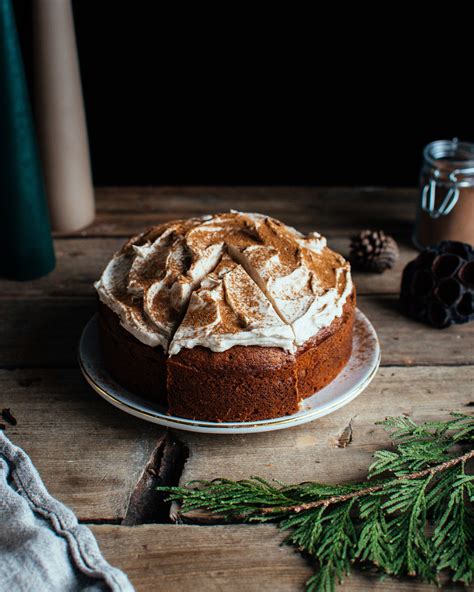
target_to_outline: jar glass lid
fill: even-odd
[[[424,159],[431,166],[436,167],[440,165],[444,165],[444,167],[455,168],[459,170],[474,167],[474,143],[470,142],[464,142],[460,141],[456,138],[449,140],[440,140],[432,142],[425,147],[424,152]]]

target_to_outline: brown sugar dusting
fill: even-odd
[[[376,339],[364,323],[355,321],[353,331],[353,337],[354,341],[357,345],[357,350],[358,354],[357,359],[357,366],[364,366],[372,358]]]
[[[204,252],[209,246],[221,243],[235,245],[236,247],[243,248],[260,242],[261,240],[258,234],[248,218],[243,214],[237,214],[229,213],[227,214],[219,214],[197,227],[193,228],[187,233],[185,238],[188,245],[193,248],[198,253]]]
[[[228,304],[224,296],[219,303],[219,307],[221,318],[221,322],[218,328],[218,332],[222,334],[231,334],[240,332],[245,322],[241,316],[235,313],[235,312]]]
[[[154,281],[163,278],[167,271],[167,263],[169,263],[169,256],[170,250],[177,238],[171,234],[166,237],[166,238],[160,248],[155,250],[152,257],[150,257],[144,260],[139,267],[132,268],[129,274],[129,282],[133,282],[138,285],[147,286]],[[175,277],[180,272],[177,268],[175,271]]]
[[[151,307],[151,312],[155,320],[159,318],[163,324],[170,325],[174,325],[179,316],[179,311],[172,305],[170,292],[163,290],[154,295]],[[137,307],[136,303],[134,307]]]
[[[350,268],[343,258],[325,246],[325,240],[316,233],[304,235],[274,219],[256,214],[229,213],[166,223],[151,229],[127,242],[109,269],[99,307],[99,321],[105,365],[111,376],[133,392],[165,405],[170,415],[212,421],[255,421],[295,413],[304,399],[324,387],[343,370],[351,356],[355,313],[355,292],[350,293]],[[359,353],[358,359],[371,356],[370,334],[356,321],[354,343]],[[313,316],[331,304],[335,291],[348,294],[343,301],[337,301],[334,316],[330,313],[311,331]],[[152,336],[148,342],[161,344],[152,346],[141,340],[143,326]],[[297,338],[298,325],[304,329],[301,340]],[[110,295],[115,298],[110,307],[106,298]],[[129,329],[123,319],[131,321]],[[119,276],[114,285],[114,272]]]
[[[171,221],[149,228],[142,236],[143,243],[147,242],[152,243],[167,230],[172,229],[174,230],[175,235],[183,235],[191,228],[201,223],[200,218],[190,218],[188,219],[180,219]]]
[[[232,271],[225,276],[223,282],[225,302],[232,311],[235,316],[237,324],[241,327],[248,327],[253,321],[258,320],[262,315],[259,309],[261,301],[266,299],[265,295],[255,283],[251,279],[240,265],[235,265]]]
[[[313,274],[317,279],[319,285],[322,290],[325,291],[336,285],[336,270],[341,267],[341,264],[335,253],[330,249],[325,247],[320,254],[306,249],[302,253],[306,265],[312,270]],[[342,292],[344,288],[343,286],[341,292]]]
[[[218,304],[209,294],[203,293],[200,298],[203,305],[195,308],[189,308],[187,313],[188,323],[192,326],[209,326],[216,322],[219,316],[219,308]]]
[[[342,257],[325,246],[325,239],[316,233],[304,235],[272,218],[260,215],[234,212],[169,222],[150,229],[127,242],[120,252],[130,263],[129,269],[112,291],[115,298],[120,301],[121,315],[135,325],[130,329],[153,331],[153,323],[157,324],[156,332],[168,339],[168,347],[180,327],[187,328],[186,339],[199,344],[199,330],[220,334],[247,331],[262,335],[263,328],[275,340],[275,325],[291,326],[288,337],[280,332],[278,338],[291,340],[294,322],[313,310],[325,310],[311,305],[318,298],[336,291],[342,296],[350,280],[349,266]],[[194,326],[196,333],[190,338]]]
[[[299,267],[304,266],[310,270],[319,290],[323,292],[336,285],[336,270],[346,264],[343,258],[326,247],[317,253],[304,245],[306,238],[278,221],[268,217],[253,217],[244,213],[225,213],[202,219],[178,220],[157,226],[132,239],[123,247],[122,252],[132,255],[134,246],[149,244],[161,237],[165,233],[169,233],[151,256],[130,272],[129,280],[146,289],[149,285],[165,276],[168,285],[187,275],[193,263],[212,246],[221,244],[244,250],[250,247],[249,256],[254,267],[261,269],[266,268],[267,262],[274,259],[279,264],[268,269],[283,276],[288,275]],[[338,284],[337,288],[340,294],[344,289],[344,285]]]
[[[203,347],[183,350],[168,359],[161,348],[150,348],[136,340],[121,327],[117,316],[104,305],[100,304],[100,327],[106,367],[111,376],[121,384],[136,393],[165,405],[171,415],[211,421],[254,421],[292,414],[298,410],[300,402],[325,386],[339,374],[350,358],[352,343],[352,326],[354,315],[354,302],[352,298],[346,305],[343,317],[334,321],[333,326],[324,332],[324,337],[316,339],[293,355],[273,347],[264,348],[256,346],[236,346],[223,352],[215,353]]]
[[[264,223],[259,228],[259,233],[264,244],[273,247],[278,254],[282,265],[292,269],[298,265],[299,245],[294,236],[286,227],[272,219],[267,217]]]

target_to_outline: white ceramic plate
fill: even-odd
[[[221,434],[250,433],[282,429],[309,422],[335,411],[350,402],[364,390],[374,377],[380,362],[380,346],[375,330],[365,315],[357,309],[354,330],[353,353],[347,365],[334,381],[312,396],[304,400],[298,412],[288,416],[252,422],[214,422],[195,420],[168,415],[164,408],[125,389],[112,379],[105,369],[99,343],[97,314],[88,322],[82,334],[79,346],[79,361],[81,369],[87,381],[98,394],[113,405],[134,416],[165,426],[188,431]]]

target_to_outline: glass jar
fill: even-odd
[[[425,147],[423,153],[423,162],[420,178],[420,195],[417,211],[417,217],[413,237],[413,241],[418,250],[443,240],[454,240],[474,244],[474,143],[460,141],[456,138],[452,140],[441,140],[432,142]]]

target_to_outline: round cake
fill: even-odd
[[[132,391],[166,406],[171,415],[210,421],[255,421],[296,413],[302,400],[318,391],[336,377],[351,356],[355,295],[348,261],[328,248],[324,237],[315,232],[305,235],[271,217],[252,213],[231,212],[170,222],[155,227],[129,240],[114,256],[95,285],[99,298],[100,335],[106,368],[115,380]]]

